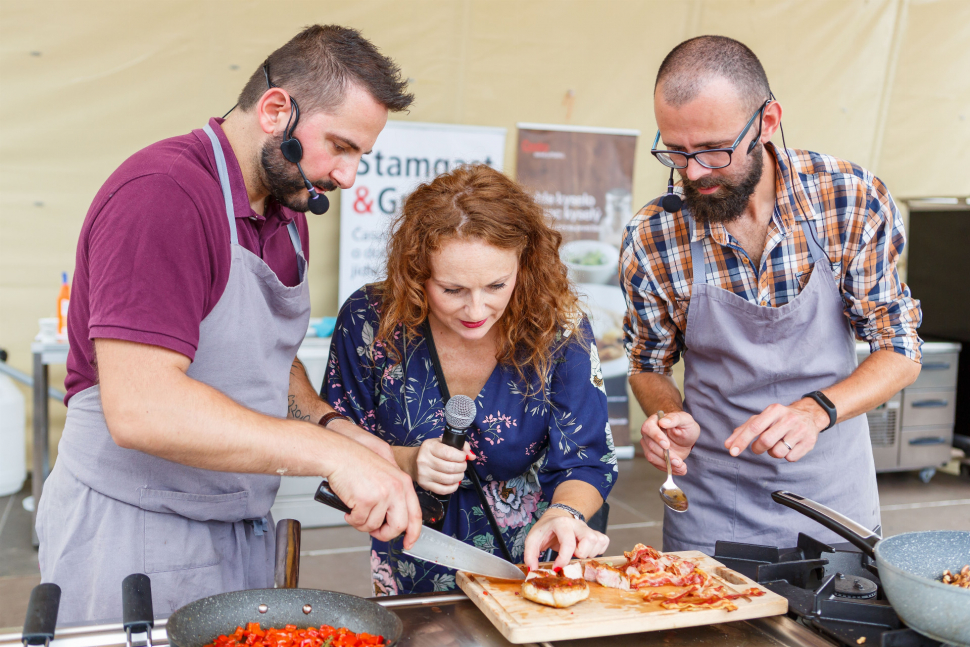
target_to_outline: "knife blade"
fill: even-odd
[[[518,567],[503,559],[467,544],[459,540],[427,527],[422,527],[420,537],[411,548],[403,551],[408,555],[454,569],[492,577],[507,579],[524,580],[526,576]]]

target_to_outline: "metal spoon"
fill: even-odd
[[[659,490],[660,498],[667,507],[677,512],[683,512],[687,510],[688,506],[688,502],[685,493],[673,482],[672,472],[669,454],[669,449],[665,449],[664,454],[666,462],[668,476],[665,482],[661,486]],[[664,417],[664,413],[662,410],[657,412],[658,421]]]

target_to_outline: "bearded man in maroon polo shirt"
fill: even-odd
[[[103,620],[121,615],[121,579],[139,571],[151,577],[155,612],[169,613],[190,600],[225,591],[272,586],[274,539],[267,522],[281,474],[327,477],[334,491],[353,509],[346,521],[384,542],[404,532],[409,546],[421,531],[420,509],[409,477],[397,468],[388,445],[339,416],[313,390],[295,353],[307,330],[310,306],[306,277],[308,201],[320,204],[326,191],[353,186],[360,157],[371,150],[391,110],[402,111],[413,101],[396,65],[353,29],[314,25],[271,54],[252,75],[227,119],[210,119],[204,128],[148,146],[124,162],[96,195],[80,234],[68,327],[67,420],[57,462],[40,499],[37,522],[42,579],[62,587],[60,621]]]

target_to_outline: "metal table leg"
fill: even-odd
[[[49,425],[48,388],[49,384],[48,367],[42,360],[42,353],[36,351],[33,355],[33,447],[32,492],[34,503],[34,511],[32,515],[32,543],[34,547],[40,546],[35,527],[37,510],[43,489],[43,485],[49,473],[50,466],[48,433]]]

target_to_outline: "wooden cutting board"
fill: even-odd
[[[683,611],[663,609],[658,602],[644,602],[642,592],[626,592],[589,583],[590,594],[588,599],[563,610],[530,602],[520,595],[521,582],[495,579],[463,572],[457,573],[457,583],[507,640],[515,644],[617,635],[738,621],[787,613],[787,600],[702,553],[695,551],[671,553],[691,560],[729,590],[737,592],[753,587],[765,590],[764,596],[735,599],[736,611],[719,610]],[[604,557],[596,560],[617,565],[625,563],[625,557]],[[673,587],[656,587],[656,591],[673,590]]]

